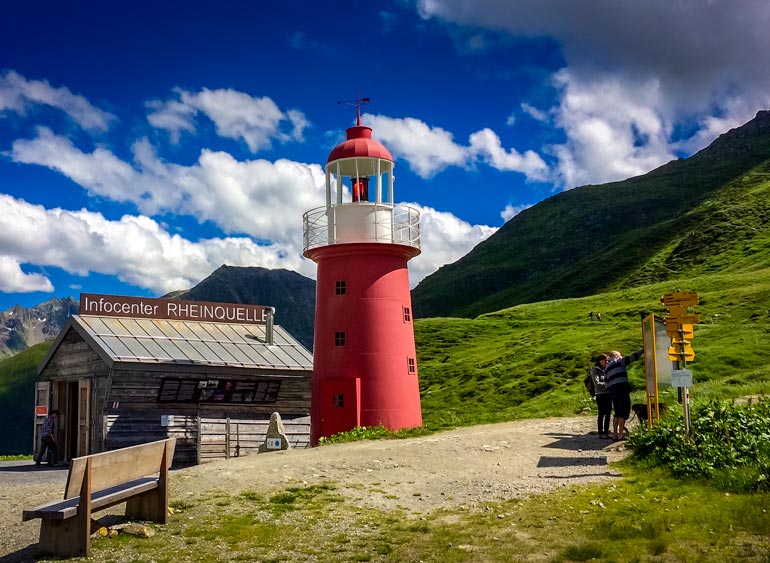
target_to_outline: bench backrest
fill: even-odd
[[[79,496],[87,461],[91,458],[91,490],[96,491],[159,473],[161,469],[161,462],[165,450],[167,468],[171,467],[175,446],[175,438],[167,439],[72,459],[64,497],[66,499]]]

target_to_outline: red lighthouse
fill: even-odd
[[[383,426],[392,430],[422,425],[407,261],[419,254],[419,212],[413,208],[393,203],[394,161],[389,151],[372,137],[372,129],[361,125],[359,115],[356,126],[347,129],[347,139],[332,150],[326,164],[326,205],[304,214],[304,255],[317,263],[317,282],[311,417],[311,443],[316,444],[318,439],[359,426]]]

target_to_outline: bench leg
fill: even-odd
[[[83,518],[73,517],[65,520],[56,520],[44,519],[41,523],[39,542],[39,548],[42,552],[59,556],[63,558],[88,556],[90,549],[90,517],[85,520],[85,527]]]
[[[130,519],[135,519],[155,522],[163,524],[167,524],[168,514],[169,493],[168,486],[168,466],[170,465],[169,452],[169,445],[166,443],[161,461],[158,483],[158,488],[129,499],[126,504],[126,516]]]
[[[167,500],[163,497],[162,493],[158,488],[133,497],[127,500],[125,514],[127,518],[131,520],[148,521],[165,524],[167,521]]]

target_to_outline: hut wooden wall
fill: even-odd
[[[116,364],[112,370],[75,330],[69,330],[40,375],[40,380],[71,381],[87,378],[91,379],[91,427],[89,452],[93,453],[171,437],[177,437],[175,463],[184,464],[208,461],[212,459],[246,454],[256,450],[264,440],[270,415],[279,411],[293,447],[307,447],[309,443],[310,424],[311,372],[280,370],[265,371],[224,366],[180,366],[164,364]],[[158,402],[160,388],[163,378],[244,380],[281,380],[281,385],[276,403]],[[161,425],[162,416],[174,416],[167,427]]]
[[[154,369],[136,367],[114,370],[107,400],[108,412],[105,422],[106,450],[171,437],[177,437],[175,463],[185,464],[209,461],[213,459],[246,454],[256,450],[264,440],[270,415],[274,412],[280,413],[293,447],[308,447],[310,426],[309,419],[311,384],[311,373],[263,372],[259,370],[217,369],[197,370],[158,366]],[[170,402],[158,402],[158,397],[163,378],[204,379],[225,379],[237,381],[280,380],[281,385],[276,403]],[[163,427],[162,420],[169,425]]]
[[[106,449],[116,449],[140,443],[173,437],[177,439],[174,463],[183,465],[201,463],[223,458],[237,457],[255,453],[264,442],[269,423],[270,414],[252,414],[250,418],[224,416],[220,418],[209,415],[183,415],[175,414],[168,420],[168,426],[162,426],[158,415],[143,415],[139,412],[129,414],[111,414],[106,417]],[[309,446],[310,420],[309,415],[281,414],[288,440],[294,448],[304,448]]]

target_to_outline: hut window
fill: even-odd
[[[346,280],[339,280],[335,282],[335,295],[345,295],[347,292]]]
[[[203,380],[175,378],[163,378],[157,401],[159,402],[207,403],[211,402],[232,403],[273,403],[277,402],[281,384],[281,380],[235,380],[209,379]]]
[[[344,396],[342,393],[338,393],[333,395],[333,408],[344,408]]]
[[[346,335],[345,331],[337,331],[336,333],[335,331],[334,343],[336,347],[346,346]]]
[[[416,373],[416,365],[415,358],[408,358],[408,373],[412,374]]]

